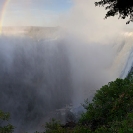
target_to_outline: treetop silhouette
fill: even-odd
[[[129,20],[125,23],[128,24],[131,22],[133,22],[133,0],[100,0],[99,2],[95,2],[95,6],[102,6],[104,7],[105,5],[105,9],[108,10],[105,16],[105,19],[107,19],[107,18],[112,16],[119,15],[119,18],[124,19],[128,17],[129,17]]]

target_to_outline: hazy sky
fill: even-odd
[[[88,30],[90,33],[90,30],[92,35],[94,30],[94,36],[97,31],[99,31],[101,36],[101,30],[103,33],[103,29],[107,30],[105,31],[106,33],[111,31],[114,35],[114,30],[123,28],[124,27],[133,27],[133,23],[127,26],[126,24],[126,20],[118,20],[118,16],[116,17],[112,17],[104,21],[104,17],[106,12],[104,8],[102,7],[95,7],[94,2],[99,0],[1,0],[0,1],[0,22],[2,19],[2,25],[5,26],[59,26],[62,24],[68,26],[70,26],[66,28],[73,30],[82,29],[78,31],[80,32],[78,33],[84,33],[88,35]],[[5,4],[8,1],[9,1],[6,7],[7,8],[3,8]]]
[[[73,4],[72,0],[7,0],[9,1],[7,5],[6,9],[4,9],[4,14],[2,20],[3,18],[3,24],[4,26],[11,25],[15,25],[13,26],[19,25],[21,26],[26,25],[30,25],[47,26],[58,25],[56,21],[57,21],[60,16],[61,15],[68,12],[70,8],[74,5]],[[0,0],[0,11],[2,14],[3,10],[3,7],[6,0]]]

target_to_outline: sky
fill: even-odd
[[[7,0],[9,1],[6,7],[6,8],[3,9],[4,4],[6,0],[0,0],[0,12],[3,13],[4,11],[4,14],[1,19],[2,19],[3,26],[17,26],[15,25],[22,26],[58,26],[58,19],[62,14],[66,13],[72,8],[73,4],[72,0]]]
[[[106,33],[112,31],[114,35],[114,30],[125,27],[133,27],[133,24],[129,24],[129,26],[125,25],[126,21],[118,19],[118,16],[110,18],[104,21],[104,17],[106,13],[105,9],[102,7],[95,7],[94,2],[97,0],[0,0],[0,27],[3,26],[43,26],[47,27],[56,26],[60,26],[61,24],[69,26],[66,29],[75,30],[79,29],[79,33],[88,35],[88,32],[85,32],[91,30],[91,34],[95,34],[98,30],[101,36],[101,30],[103,33],[103,29],[104,29]],[[4,7],[6,1],[9,1],[7,5],[4,9],[3,7]]]

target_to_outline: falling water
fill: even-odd
[[[118,77],[122,78],[126,77],[131,68],[133,63],[132,58],[133,54],[132,39],[129,35],[125,34],[121,35],[123,39],[121,40],[117,39],[116,38],[114,42],[107,45],[101,43],[89,42],[84,41],[71,36],[61,36],[60,32],[58,28],[27,27],[23,27],[13,31],[13,29],[7,28],[3,34],[0,38],[0,98],[1,96],[0,105],[0,109],[6,112],[10,112],[12,120],[10,120],[16,128],[16,132],[21,131],[34,131],[40,128],[42,124],[50,118],[50,117],[55,116],[55,112],[68,106],[72,105],[74,108],[77,107],[87,98],[91,100],[96,90],[100,88],[101,86]]]

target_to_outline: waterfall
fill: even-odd
[[[82,102],[87,98],[91,100],[96,90],[110,81],[115,79],[119,77],[124,79],[128,74],[132,67],[133,61],[132,62],[133,50],[132,37],[125,35],[119,36],[119,38],[111,38],[115,40],[111,42],[101,42],[85,41],[77,38],[71,35],[65,33],[64,36],[57,31],[58,28],[49,29],[33,27],[27,29],[25,28],[20,30],[16,28],[12,35],[10,29],[5,30],[4,34],[0,36],[0,99],[0,109],[6,112],[10,112],[11,116],[10,122],[16,127],[15,131],[17,132],[21,130],[26,131],[34,131],[41,127],[39,126],[50,118],[54,116],[56,111],[71,105],[75,108],[75,107],[79,107]]]

